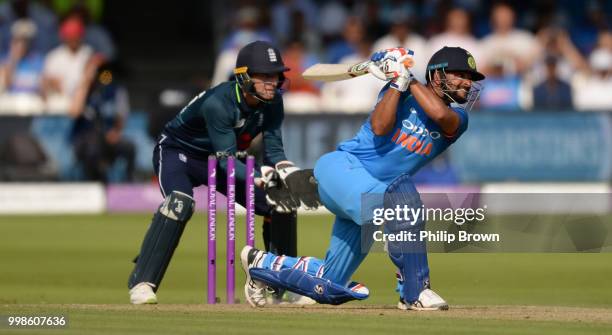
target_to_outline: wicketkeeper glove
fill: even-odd
[[[282,161],[276,164],[276,171],[284,184],[289,190],[293,197],[307,209],[313,210],[319,207],[321,204],[318,191],[318,184],[315,179],[312,169],[301,169],[289,161]]]
[[[269,205],[273,207],[276,212],[281,213],[289,213],[296,210],[300,206],[300,202],[293,196],[287,187],[280,178],[279,174],[273,167],[267,166],[261,166],[261,172],[262,176],[261,180],[263,184],[266,195],[266,200]]]

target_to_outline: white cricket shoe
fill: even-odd
[[[150,283],[146,282],[141,282],[129,290],[130,300],[131,304],[157,304],[157,298],[155,293],[153,290],[154,285]]]
[[[411,304],[408,304],[402,300],[399,301],[397,307],[402,310],[432,311],[437,310],[448,310],[449,308],[447,302],[431,289],[424,289],[419,295],[418,300]]]
[[[261,267],[261,263],[265,254],[265,252],[246,245],[241,252],[241,261],[243,269],[246,275],[246,281],[244,291],[247,302],[254,307],[262,307],[266,305],[292,304],[293,305],[311,305],[317,303],[312,299],[286,290],[280,291],[259,281],[251,279],[248,269]]]
[[[280,302],[280,304],[302,305],[311,305],[316,304],[318,303],[314,300],[308,297],[300,295],[296,293],[289,291],[285,291]]]
[[[246,275],[246,280],[244,290],[245,298],[250,305],[254,307],[262,307],[266,305],[267,285],[259,281],[252,280],[248,269],[258,267],[263,259],[265,252],[259,250],[249,246],[245,246],[242,250],[240,255],[242,267]]]

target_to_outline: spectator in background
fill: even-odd
[[[385,1],[380,1],[380,9],[379,13],[381,21],[388,26],[390,26],[396,23],[398,13],[404,17],[413,18],[413,19],[417,17],[417,9],[415,6],[415,1],[395,0],[387,0]],[[378,48],[373,50],[379,50]]]
[[[547,56],[545,61],[546,67],[546,79],[540,84],[535,87],[533,93],[533,107],[537,110],[549,110],[564,111],[572,109],[572,94],[570,85],[559,77],[557,68],[558,58],[554,55]]]
[[[432,36],[428,42],[428,54],[426,58],[428,59],[438,50],[445,46],[460,47],[470,51],[475,59],[477,64],[480,64],[481,59],[483,58],[479,48],[480,46],[478,41],[471,32],[471,25],[469,13],[465,10],[461,8],[454,8],[447,12],[445,23],[445,32]]]
[[[285,73],[288,84],[288,92],[283,95],[283,99],[286,111],[295,113],[306,112],[319,112],[319,90],[315,82],[306,80],[301,75],[304,70],[310,66],[318,63],[317,57],[306,49],[304,44],[300,38],[296,35],[287,45],[284,50],[282,57],[286,66],[292,70]]]
[[[538,32],[537,38],[541,47],[538,51],[542,54],[535,61],[532,71],[529,70],[530,80],[536,84],[538,84],[543,80],[549,79],[548,72],[550,68],[548,61],[551,56],[556,59],[554,68],[557,72],[556,76],[562,80],[568,82],[572,80],[573,75],[577,72],[581,72],[588,71],[588,63],[572,42],[568,34],[562,29],[555,27],[545,27]]]
[[[501,60],[503,66],[503,74],[512,75],[521,74],[530,68],[538,52],[538,45],[533,35],[526,31],[515,28],[515,13],[513,9],[509,4],[503,3],[494,4],[491,14],[491,24],[494,31],[482,40],[481,48],[483,56],[483,71],[493,73],[498,70],[493,68],[497,66]]]
[[[489,71],[483,85],[486,85],[486,90],[481,91],[479,107],[489,110],[509,112],[518,111],[525,107],[523,102],[525,98],[523,94],[524,91],[520,77],[516,74],[504,74],[504,58],[499,60],[490,62]]]
[[[601,46],[590,54],[589,61],[592,73],[584,73],[578,74],[572,84],[575,100],[575,106],[577,110],[594,111],[605,111],[612,112],[612,50]]]
[[[106,28],[101,25],[94,22],[89,9],[85,4],[80,3],[73,6],[68,13],[66,17],[77,17],[84,23],[85,29],[84,38],[84,43],[92,47],[94,52],[95,53],[103,55],[109,61],[114,60],[116,56],[116,50],[114,42]]]
[[[99,22],[102,17],[106,0],[41,0],[49,4],[47,5],[52,8],[54,12],[61,17],[67,17],[69,12],[76,6],[81,6],[86,7],[93,21]]]
[[[319,50],[321,46],[320,43],[320,38],[318,34],[313,30],[309,28],[306,20],[305,15],[302,11],[295,11],[290,14],[291,19],[291,23],[288,31],[290,39],[285,41],[283,45],[287,45],[294,42],[298,37],[304,48],[310,52],[315,52]]]
[[[30,20],[26,19],[16,20],[11,27],[12,37],[8,54],[2,55],[2,59],[0,67],[0,78],[3,90],[10,94],[16,94],[23,93],[36,95],[40,93],[40,77],[42,72],[44,57],[41,53],[36,51],[31,48],[31,43],[35,36],[37,31],[36,25]]]
[[[290,82],[289,92],[293,93],[300,92],[308,93],[318,95],[319,90],[313,81],[306,80],[300,75],[304,70],[314,64],[319,63],[316,55],[307,51],[303,42],[299,37],[295,37],[288,43],[283,53],[283,58],[287,67],[291,69],[285,76]]]
[[[348,80],[325,83],[321,89],[322,110],[333,112],[357,113],[371,111],[376,102],[377,96],[374,92],[379,92],[386,83],[371,75],[365,75]],[[365,39],[359,45],[358,53],[346,56],[339,61],[342,63],[357,63],[369,58],[371,54],[372,41]]]
[[[45,54],[59,43],[57,36],[57,17],[52,11],[37,2],[26,0],[9,0],[0,4],[0,45],[3,52],[8,50],[11,39],[11,30],[12,24],[21,19],[29,19],[34,22],[37,28],[37,33],[31,43],[32,50]]]
[[[427,48],[425,39],[417,34],[412,32],[410,25],[410,18],[407,12],[401,11],[396,11],[391,16],[391,21],[392,23],[389,34],[386,35],[375,41],[372,50],[381,50],[390,48],[401,47],[414,51],[415,66],[410,71],[420,80],[424,82],[425,67],[429,59],[427,53]]]
[[[222,44],[221,51],[216,59],[212,83],[212,87],[226,81],[234,76],[233,71],[235,67],[235,61],[239,50],[244,46],[250,43],[258,40],[265,41],[272,41],[271,35],[260,29],[260,17],[259,10],[254,7],[247,6],[239,9],[236,14],[237,27]]]
[[[382,11],[380,2],[375,0],[365,0],[367,1],[357,2],[355,5],[354,11],[357,16],[363,19],[364,24],[367,35],[375,39],[380,37],[384,35],[388,32],[388,28],[384,25],[380,18],[382,16],[381,11]]]
[[[293,20],[295,17],[295,12],[299,12],[303,21],[303,32],[312,32],[317,26],[319,11],[315,3],[311,0],[280,0],[272,7],[271,14],[272,20],[271,24],[273,33],[279,44],[285,45],[293,36],[297,36],[292,32],[295,23]]]
[[[572,38],[576,43],[579,50],[585,54],[587,54],[600,44],[597,38],[602,36],[598,33],[612,28],[611,21],[612,23],[612,5],[611,1],[592,0],[590,1],[569,1],[564,4],[565,9],[574,16],[574,23],[569,27]]]
[[[324,5],[320,8],[319,31],[322,36],[324,43],[329,45],[341,38],[347,24],[347,20],[349,19],[349,14],[347,8],[337,1],[326,1]]]
[[[339,63],[342,58],[348,55],[356,53],[360,44],[363,40],[365,34],[363,24],[360,18],[354,16],[347,18],[343,32],[343,38],[330,44],[328,48],[327,59],[329,63]]]
[[[83,43],[84,30],[85,30],[83,22],[79,19],[75,17],[68,17],[60,27],[60,36],[63,43],[59,46],[51,51],[46,57],[44,66],[42,83],[43,91],[46,97],[57,95],[63,98],[61,104],[63,108],[67,109],[68,103],[83,80],[84,71],[87,63],[93,55],[93,51],[91,47]]]
[[[111,64],[104,62],[102,58],[94,57],[87,62],[82,82],[72,100],[70,108],[70,116],[75,119],[72,129],[71,137],[74,147],[75,155],[82,164],[86,180],[108,182],[108,171],[119,157],[126,160],[125,181],[132,181],[135,161],[135,148],[132,142],[124,138],[122,132],[130,109],[127,91],[117,81],[116,72]]]
[[[610,31],[604,30],[598,34],[597,41],[597,49],[605,49],[611,51],[612,51],[612,32]]]

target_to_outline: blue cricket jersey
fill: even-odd
[[[360,160],[366,170],[374,177],[388,184],[398,176],[405,173],[412,175],[451,145],[467,129],[468,117],[464,109],[457,107],[450,107],[460,116],[460,124],[456,133],[451,136],[444,134],[442,130],[434,121],[430,119],[408,90],[402,94],[397,108],[395,125],[392,131],[383,136],[376,136],[372,130],[370,120],[371,116],[366,120],[355,137],[339,144],[337,149],[350,153]],[[379,101],[388,88],[388,84],[381,91],[379,95]]]

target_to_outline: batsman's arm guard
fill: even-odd
[[[369,290],[361,284],[353,283],[347,287],[332,282],[326,279],[315,277],[303,271],[294,269],[285,269],[280,271],[276,271],[259,268],[252,268],[249,271],[252,278],[273,287],[287,290],[311,298],[317,302],[323,304],[339,305],[354,300],[365,300],[369,295]]]

